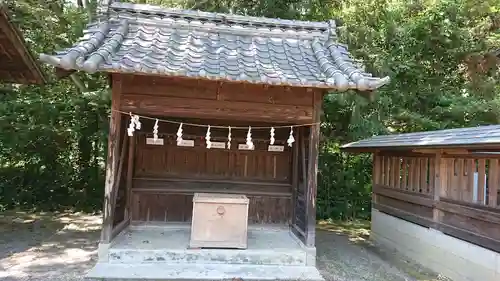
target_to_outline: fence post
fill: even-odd
[[[434,202],[433,207],[433,224],[431,228],[438,229],[441,222],[442,216],[442,212],[438,209],[438,205],[441,197],[443,195],[443,191],[446,187],[446,180],[447,182],[446,171],[447,167],[446,162],[442,158],[442,152],[440,151],[435,155],[434,162],[434,177],[433,198]]]

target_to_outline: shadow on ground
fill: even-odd
[[[45,214],[27,214],[19,212],[11,212],[0,216],[0,239],[2,243],[0,249],[0,279],[8,281],[21,280],[81,280],[88,269],[92,266],[96,256],[97,242],[99,237],[101,220],[100,216],[87,215],[79,213]]]
[[[436,274],[410,261],[393,251],[384,250],[374,246],[369,240],[370,230],[370,224],[366,221],[343,222],[325,221],[321,221],[318,226],[316,237],[316,246],[318,254],[317,262],[319,269],[326,280],[345,281],[431,281],[444,280]]]
[[[12,212],[0,215],[0,281],[77,281],[82,280],[87,271],[96,263],[97,247],[100,232],[101,216],[78,213],[42,214],[28,214],[20,212]],[[327,281],[432,281],[440,280],[435,275],[402,258],[395,253],[380,250],[369,243],[369,222],[356,222],[342,223],[329,221],[319,223],[316,240],[318,268]]]

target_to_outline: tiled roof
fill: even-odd
[[[389,82],[389,77],[377,78],[365,72],[351,58],[346,46],[337,42],[335,22],[310,22],[263,18],[185,10],[165,9],[152,5],[121,3],[112,1],[99,22],[89,25],[78,43],[53,55],[41,54],[40,59],[55,66],[69,70],[81,70],[91,73],[99,71],[108,72],[153,74],[270,84],[327,88],[341,90],[351,89],[364,90],[374,90]]]
[[[479,145],[500,145],[500,125],[483,126],[441,130],[422,132],[388,135],[377,136],[344,145],[342,148],[346,150],[355,149],[359,150],[368,149],[388,149],[407,148],[430,147],[451,147]]]

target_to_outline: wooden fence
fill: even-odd
[[[436,229],[446,234],[495,251],[500,253],[500,187],[500,155],[488,154],[480,155],[410,154],[403,155],[376,154],[374,158],[373,177],[373,207],[382,212],[422,226]]]

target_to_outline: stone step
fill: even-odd
[[[270,250],[250,250],[216,249],[161,249],[155,250],[133,249],[110,249],[109,254],[109,263],[116,264],[133,264],[166,263],[215,264],[244,264],[294,266],[305,266],[307,261],[307,253],[303,250],[278,249]]]
[[[89,271],[86,277],[89,280],[129,281],[148,280],[172,280],[195,281],[222,280],[263,281],[279,280],[298,281],[324,281],[318,270],[312,266],[290,266],[254,265],[220,264],[139,264],[135,265],[123,264],[97,263],[95,267]]]

